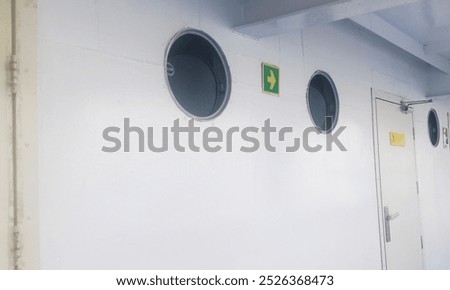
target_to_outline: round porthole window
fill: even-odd
[[[315,127],[322,133],[329,133],[334,129],[338,121],[339,107],[339,103],[338,94],[334,83],[329,75],[322,71],[318,71],[313,74],[308,84],[307,99],[307,103],[311,119]]]
[[[167,49],[165,63],[165,69],[167,81],[173,98],[182,111],[191,117],[201,120],[211,119],[217,116],[223,111],[227,104],[231,93],[231,76],[225,56],[218,44],[208,35],[202,31],[191,29],[180,31],[171,41]]]
[[[440,128],[438,116],[435,110],[431,109],[428,114],[428,127],[429,137],[432,144],[435,148],[439,143],[440,136],[440,132],[439,128]]]

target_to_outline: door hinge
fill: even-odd
[[[419,184],[417,180],[416,182],[416,187],[417,193],[419,196]]]
[[[416,140],[415,128],[413,126],[413,139]]]
[[[19,79],[18,68],[18,63],[17,56],[14,54],[12,54],[10,60],[10,65],[9,69],[11,74],[10,77],[10,81],[11,91],[13,95],[17,94],[18,83]]]
[[[423,249],[424,248],[423,243],[423,238],[421,235],[420,239],[421,237],[421,249]]]

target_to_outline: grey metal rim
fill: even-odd
[[[328,73],[325,72],[321,70],[317,70],[311,77],[308,83],[306,95],[306,101],[309,115],[312,122],[315,127],[319,132],[323,134],[327,134],[333,131],[337,125],[339,117],[340,109],[339,97],[338,94],[337,89],[334,82]],[[322,130],[316,123],[312,114],[310,106],[309,93],[312,80],[317,76],[318,75],[324,76],[327,79],[330,84],[332,88],[334,97],[336,104],[335,116],[334,116],[332,125],[331,126],[328,130]]]
[[[439,117],[435,109],[433,108],[429,110],[427,121],[429,138],[431,143],[433,147],[437,147],[439,145],[440,139],[440,126]],[[433,114],[435,118],[436,122],[437,132],[436,140],[436,144],[433,144],[431,137],[431,134],[429,126],[429,119],[431,114]]]
[[[189,117],[194,119],[198,121],[207,121],[215,118],[223,112],[227,105],[229,101],[231,93],[231,75],[230,71],[229,66],[224,53],[221,48],[218,44],[211,36],[204,32],[200,30],[191,28],[187,28],[180,31],[173,36],[166,48],[164,60],[164,71],[166,82],[168,88],[172,98],[181,111]],[[186,35],[195,35],[199,36],[208,41],[217,53],[220,59],[225,71],[226,85],[226,90],[224,99],[220,107],[217,111],[210,115],[205,117],[197,116],[188,111],[182,106],[173,92],[169,81],[168,74],[167,66],[169,54],[171,49],[173,45],[180,37]]]

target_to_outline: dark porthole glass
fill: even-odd
[[[431,109],[428,114],[428,131],[430,140],[432,145],[435,147],[439,144],[440,135],[440,131],[439,128],[440,128],[438,116],[435,110]]]
[[[174,100],[181,110],[191,117],[201,120],[211,119],[217,116],[223,111],[227,104],[231,93],[231,77],[227,61],[220,47],[210,36],[203,32],[197,30],[189,29],[180,32],[173,38],[168,47],[166,55],[166,76],[169,87]]]
[[[329,75],[322,71],[318,71],[313,74],[308,86],[307,97],[307,103],[311,119],[315,127],[322,133],[329,133],[334,129],[338,121],[339,109],[339,100],[337,91],[333,81]]]

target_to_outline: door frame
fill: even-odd
[[[409,100],[405,97],[389,93],[385,91],[373,88],[371,88],[372,110],[372,115],[373,119],[372,122],[374,154],[375,171],[377,202],[378,223],[380,248],[381,264],[381,270],[387,270],[387,263],[384,221],[383,202],[381,176],[381,170],[379,148],[378,123],[377,107],[376,104],[377,100],[387,101],[393,104],[397,104],[400,106],[400,101],[405,101]],[[417,150],[415,132],[415,118],[413,112],[415,111],[411,111],[412,117],[413,137],[414,143],[413,145],[415,170],[418,194],[420,189],[418,185],[417,158]],[[417,196],[418,207],[419,229],[422,238],[422,220],[421,215],[419,193]],[[422,251],[422,261],[423,259],[423,249]]]

